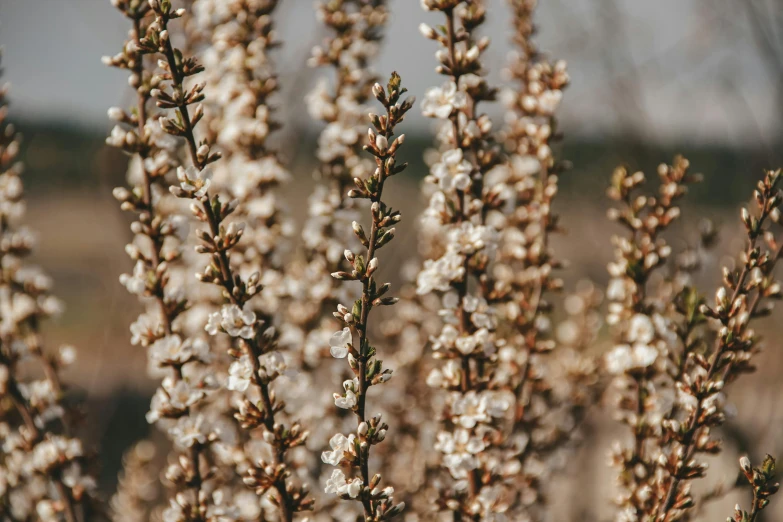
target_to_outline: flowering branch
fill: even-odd
[[[710,439],[711,429],[725,421],[722,396],[725,386],[744,373],[753,371],[750,359],[758,352],[757,339],[749,324],[754,319],[768,315],[772,309],[769,300],[781,299],[780,283],[774,279],[773,271],[783,247],[766,227],[768,221],[778,222],[782,198],[779,190],[780,170],[767,172],[754,194],[757,207],[756,216],[743,207],[741,217],[747,233],[747,247],[740,257],[742,268],[738,271],[724,270],[724,285],[717,290],[714,307],[702,303],[699,312],[719,323],[719,330],[712,350],[705,355],[692,352],[688,354],[687,367],[675,384],[682,397],[685,419],[671,419],[663,424],[663,435],[669,446],[659,460],[664,476],[660,481],[656,520],[663,522],[676,519],[680,511],[692,506],[689,481],[704,475],[707,466],[694,460],[698,453],[715,453],[720,451],[720,443]],[[760,238],[765,243],[766,250],[759,245]]]
[[[165,72],[160,77],[160,88],[151,92],[161,109],[175,109],[175,118],[161,117],[160,124],[165,132],[184,138],[190,153],[191,166],[179,168],[177,173],[180,184],[169,189],[176,197],[193,200],[191,210],[196,219],[206,224],[207,229],[197,232],[201,242],[196,252],[209,254],[211,260],[199,277],[202,282],[211,283],[221,288],[226,302],[219,311],[210,315],[206,329],[212,336],[223,331],[242,346],[242,351],[231,352],[237,359],[230,369],[229,389],[245,391],[251,381],[262,400],[258,406],[246,399],[241,404],[237,417],[246,429],[265,428],[264,438],[274,449],[271,462],[259,461],[248,472],[244,482],[261,494],[271,490],[277,494],[274,498],[283,520],[292,521],[296,512],[312,509],[312,501],[307,498],[307,490],[289,481],[290,472],[286,464],[286,452],[305,443],[308,433],[296,422],[286,428],[275,415],[285,408],[270,388],[270,384],[286,370],[285,359],[275,350],[276,340],[274,330],[266,327],[246,305],[261,289],[258,271],[245,280],[234,272],[229,262],[228,254],[243,236],[244,224],[235,222],[225,225],[224,221],[236,208],[236,202],[222,203],[218,195],[210,195],[211,172],[207,167],[221,157],[206,140],[197,144],[194,129],[203,115],[204,84],[197,84],[188,90],[184,84],[185,79],[204,70],[193,57],[188,58],[172,45],[168,31],[168,22],[185,14],[180,10],[173,12],[169,1],[149,2],[157,18],[141,44],[146,52],[162,54],[165,58],[161,65]],[[197,105],[191,116],[189,109],[190,105]],[[165,82],[170,82],[170,89],[165,89]]]
[[[485,20],[486,10],[481,1],[426,0],[422,3],[426,10],[442,12],[446,25],[438,30],[423,24],[420,28],[423,35],[440,43],[438,72],[448,77],[443,87],[430,89],[422,106],[424,115],[442,120],[440,160],[432,165],[428,181],[438,184],[426,214],[440,230],[439,236],[445,239],[444,252],[439,259],[427,259],[417,279],[417,291],[421,296],[434,291],[444,292],[441,314],[444,322],[441,333],[432,340],[435,357],[448,359],[447,363],[430,374],[428,384],[449,391],[445,413],[446,427],[438,436],[436,448],[443,453],[443,464],[455,480],[452,489],[444,484],[439,490],[438,509],[453,512],[454,520],[471,519],[505,510],[510,491],[503,491],[502,479],[492,462],[493,454],[502,443],[501,421],[511,413],[512,398],[508,392],[495,388],[492,379],[497,361],[496,314],[488,278],[489,267],[498,241],[497,229],[487,223],[487,215],[500,208],[504,200],[497,186],[485,184],[487,174],[501,162],[500,152],[491,135],[492,125],[487,115],[478,113],[479,102],[494,100],[495,93],[482,76],[481,55],[489,46],[489,38],[476,38],[475,32]],[[495,495],[491,501],[485,495]]]
[[[204,480],[201,470],[203,447],[212,441],[202,415],[196,411],[208,385],[195,368],[210,363],[209,345],[201,339],[183,339],[175,326],[177,319],[189,306],[181,290],[170,288],[169,266],[181,258],[180,243],[188,231],[179,215],[166,215],[159,211],[165,177],[173,169],[176,143],[163,133],[148,105],[163,79],[153,74],[145,67],[144,55],[154,52],[156,47],[149,39],[159,38],[160,20],[151,20],[155,4],[130,0],[115,0],[113,5],[132,22],[131,34],[121,53],[103,60],[107,65],[131,71],[129,82],[136,92],[136,106],[129,112],[113,107],[108,115],[119,122],[106,142],[132,156],[131,173],[135,166],[142,176],[130,174],[129,179],[137,181],[130,191],[122,186],[113,191],[124,210],[134,212],[138,218],[130,226],[135,235],[132,243],[125,248],[135,263],[133,276],[124,274],[120,280],[132,294],[138,295],[140,299],[152,298],[158,306],[145,311],[131,327],[132,343],[150,347],[150,359],[157,367],[171,370],[154,396],[147,421],[160,423],[185,453],[167,475],[182,490],[188,493],[173,498],[167,515],[180,520],[204,521],[208,510],[205,499],[201,493]]]
[[[561,138],[556,114],[569,81],[565,61],[550,62],[538,49],[533,39],[536,29],[533,20],[536,0],[508,0],[512,15],[514,47],[506,72],[514,84],[500,94],[508,109],[499,141],[505,145],[507,156],[504,167],[494,169],[492,176],[507,203],[493,217],[501,236],[493,277],[492,297],[504,322],[510,326],[501,357],[505,367],[496,381],[514,392],[516,404],[508,445],[511,455],[521,464],[511,472],[520,489],[514,508],[527,517],[544,517],[533,512],[546,503],[545,490],[549,476],[543,476],[539,462],[545,462],[572,441],[595,391],[594,365],[590,358],[568,348],[569,342],[558,342],[556,332],[578,328],[570,319],[554,327],[551,294],[562,290],[563,282],[557,275],[563,264],[550,245],[550,235],[561,231],[553,206],[559,187],[559,175],[568,165],[555,159],[552,145]],[[589,293],[567,297],[570,303],[580,302],[586,309],[591,297]],[[569,379],[554,379],[559,366],[569,366]],[[555,468],[553,464],[544,467],[546,473]]]
[[[265,291],[262,297],[269,302],[255,303],[256,312],[270,317],[277,306],[273,299],[283,291],[275,287],[280,284],[283,259],[293,227],[275,190],[291,178],[270,140],[282,125],[276,117],[273,100],[280,88],[271,52],[280,45],[273,16],[279,0],[262,0],[257,2],[233,1],[228,8],[209,4],[210,10],[198,18],[199,28],[211,45],[203,54],[207,77],[205,87],[206,99],[204,130],[209,133],[221,155],[222,161],[213,165],[212,190],[224,192],[237,202],[234,219],[246,223],[243,240],[231,249],[231,262],[238,271],[259,271],[263,276]]]
[[[620,469],[618,477],[622,490],[617,502],[629,516],[642,518],[654,509],[653,488],[658,439],[655,426],[655,415],[661,409],[660,396],[655,390],[654,377],[661,374],[659,353],[665,353],[669,329],[662,315],[661,303],[647,294],[647,284],[653,272],[664,266],[672,251],[661,236],[680,215],[678,200],[685,195],[688,185],[700,180],[700,176],[689,173],[689,161],[677,156],[672,166],[660,165],[658,171],[661,181],[658,197],[639,195],[635,192],[646,181],[643,172],[630,173],[624,168],[615,169],[609,194],[610,198],[623,203],[623,209],[610,209],[608,216],[628,230],[628,238],[614,236],[616,260],[608,266],[611,279],[607,293],[610,302],[607,322],[618,330],[618,345],[605,356],[607,370],[614,376],[618,394],[619,419],[630,427],[634,441],[632,448],[616,449],[612,459]]]
[[[65,393],[59,374],[61,369],[73,363],[76,351],[70,346],[62,346],[56,356],[45,352],[40,323],[61,311],[62,305],[50,292],[51,280],[39,268],[25,263],[25,259],[31,254],[35,243],[30,231],[18,225],[24,213],[25,205],[23,185],[21,180],[22,164],[18,161],[20,138],[13,125],[8,122],[7,85],[0,88],[0,267],[0,402],[10,403],[13,407],[0,409],[0,438],[3,442],[0,458],[0,512],[16,520],[38,517],[76,522],[101,518],[94,496],[96,487],[95,479],[84,471],[88,463],[81,440],[73,436],[69,417],[74,413],[64,400]],[[43,375],[43,379],[26,379],[22,377],[33,367],[32,362]]]
[[[395,128],[413,104],[413,98],[399,99],[408,90],[401,87],[400,77],[393,73],[386,89],[377,83],[373,88],[373,94],[387,111],[383,116],[369,115],[374,128],[369,130],[366,150],[375,157],[376,169],[368,179],[354,178],[355,188],[348,193],[350,198],[370,200],[372,218],[369,236],[358,222],[353,223],[354,234],[367,249],[366,256],[356,254],[349,249],[345,250],[345,257],[352,267],[350,272],[339,271],[332,275],[338,280],[362,282],[362,294],[350,310],[341,303],[334,315],[346,326],[343,330],[334,334],[330,342],[332,356],[339,358],[347,357],[355,378],[344,382],[345,394],[334,394],[337,407],[353,410],[357,420],[357,434],[346,437],[339,432],[329,441],[333,451],[323,452],[322,461],[337,466],[344,460],[356,470],[359,476],[347,481],[342,470],[336,469],[327,483],[326,492],[338,494],[343,498],[354,498],[361,502],[368,522],[390,520],[404,509],[404,502],[394,505],[392,496],[394,489],[390,487],[379,490],[381,475],[376,474],[370,479],[369,464],[371,447],[384,441],[388,427],[378,415],[368,419],[365,412],[367,395],[371,386],[383,384],[391,379],[392,371],[384,368],[368,338],[369,316],[373,307],[394,304],[398,299],[385,296],[391,285],[386,283],[378,287],[374,275],[380,264],[375,252],[392,241],[395,231],[394,226],[402,217],[382,200],[384,185],[387,179],[405,170],[407,164],[396,165],[396,152],[404,141],[404,134],[394,138]]]

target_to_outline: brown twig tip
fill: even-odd
[[[760,467],[756,468],[752,467],[749,459],[744,456],[740,459],[740,467],[741,471],[751,486],[753,494],[752,507],[750,512],[743,511],[739,505],[735,506],[735,511],[732,517],[727,517],[727,522],[755,522],[760,512],[768,506],[770,497],[778,492],[780,484],[774,480],[775,474],[775,459],[767,454]]]

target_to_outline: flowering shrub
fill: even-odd
[[[306,99],[309,114],[323,125],[314,155],[318,164],[306,221],[298,231],[279,189],[292,177],[273,140],[282,125],[274,107],[280,87],[275,70],[277,0],[157,0],[111,0],[128,22],[129,36],[119,53],[103,61],[126,72],[134,94],[132,106],[108,110],[116,124],[106,142],[130,157],[127,183],[113,191],[122,209],[132,214],[129,266],[119,281],[143,309],[129,328],[131,344],[146,349],[149,375],[158,384],[145,419],[169,439],[165,447],[141,440],[127,452],[116,493],[103,503],[91,473],[94,460],[76,435],[75,410],[59,371],[74,360],[74,348],[44,349],[42,322],[60,310],[46,276],[26,263],[34,240],[20,224],[24,209],[18,136],[7,120],[6,91],[0,91],[0,446],[0,520],[163,522],[388,520],[547,521],[563,496],[556,485],[569,471],[592,412],[604,407],[619,421],[610,458],[616,472],[615,520],[665,522],[696,519],[706,502],[728,492],[703,493],[694,485],[708,473],[705,457],[724,451],[717,434],[729,415],[728,386],[753,369],[761,345],[753,327],[782,295],[773,271],[780,256],[780,171],[767,171],[753,193],[753,205],[740,213],[746,243],[711,299],[694,283],[717,233],[709,223],[700,228],[700,242],[677,253],[666,239],[690,185],[701,180],[682,156],[658,168],[657,192],[647,189],[645,174],[620,167],[611,175],[609,218],[619,226],[605,292],[593,283],[565,284],[565,261],[552,245],[562,230],[557,212],[559,181],[569,165],[558,157],[558,110],[569,82],[566,64],[541,54],[533,41],[535,0],[508,0],[514,46],[503,85],[490,85],[483,62],[491,40],[481,32],[488,8],[482,0],[422,0],[423,9],[441,17],[438,26],[420,25],[421,34],[435,44],[439,85],[427,89],[417,108],[434,122],[435,138],[421,190],[428,204],[416,223],[420,252],[396,267],[391,254],[402,213],[391,207],[386,189],[404,169],[404,119],[416,104],[396,72],[383,81],[372,69],[390,13],[385,0],[319,0],[314,9],[327,34],[310,58],[310,65],[329,69]],[[755,522],[778,489],[772,456],[756,468],[742,455],[738,472],[750,483],[751,505],[736,507],[729,520]],[[507,108],[503,122],[494,122],[484,108],[500,101]]]

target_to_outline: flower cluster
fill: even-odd
[[[510,452],[521,464],[511,478],[521,490],[512,509],[521,517],[540,519],[546,502],[545,489],[551,477],[542,475],[542,469],[549,473],[578,431],[579,424],[595,392],[594,365],[590,357],[572,349],[568,329],[577,330],[577,325],[569,320],[554,325],[553,314],[555,307],[552,294],[561,290],[563,282],[557,275],[563,264],[551,247],[551,236],[561,230],[553,206],[558,190],[559,176],[566,164],[555,160],[552,144],[561,138],[555,114],[569,81],[564,61],[551,62],[537,48],[533,39],[535,28],[533,17],[537,2],[533,0],[508,0],[512,13],[514,47],[506,72],[514,85],[500,92],[508,110],[499,138],[508,152],[504,164],[490,173],[493,185],[504,200],[503,208],[490,216],[500,232],[500,244],[492,275],[494,284],[493,293],[504,324],[508,327],[505,346],[500,353],[503,369],[496,379],[512,390],[516,399],[515,415],[508,444]],[[594,292],[588,288],[569,297],[562,303],[568,314],[577,316],[588,311],[595,300]],[[592,338],[591,326],[582,323],[582,334]],[[561,378],[563,370],[569,372],[568,379]]]
[[[72,434],[75,410],[64,399],[67,392],[60,380],[60,371],[75,362],[75,349],[65,344],[54,354],[45,348],[41,323],[60,312],[62,305],[51,293],[51,280],[42,270],[26,261],[36,244],[32,233],[20,223],[25,211],[24,189],[21,177],[22,165],[19,161],[20,137],[8,119],[7,86],[0,86],[0,393],[0,514],[5,519],[80,522],[99,518],[100,506],[95,500],[96,482],[87,469],[89,462],[81,440]]]
[[[441,84],[426,91],[421,110],[436,126],[435,148],[426,152],[425,206],[417,236],[421,262],[405,248],[385,249],[394,240],[402,214],[391,207],[388,179],[402,172],[403,137],[396,130],[413,105],[395,72],[383,87],[371,68],[390,15],[386,0],[318,0],[314,9],[328,36],[311,52],[310,65],[329,69],[305,100],[310,116],[322,125],[315,152],[317,181],[300,234],[289,217],[280,188],[291,177],[274,141],[282,122],[273,106],[280,88],[272,53],[279,45],[275,19],[280,0],[186,0],[176,9],[171,0],[111,0],[132,26],[121,52],[103,61],[128,72],[134,98],[131,108],[108,111],[117,124],[106,141],[130,157],[127,186],[113,191],[123,209],[132,213],[132,242],[125,248],[133,264],[119,281],[145,308],[131,327],[131,343],[145,347],[156,386],[146,418],[167,434],[170,449],[160,453],[144,441],[127,453],[119,488],[110,505],[116,520],[182,522],[393,520],[544,521],[559,513],[556,473],[573,468],[572,452],[606,383],[610,406],[629,435],[611,450],[619,485],[616,520],[668,522],[693,519],[711,493],[699,498],[691,485],[707,471],[703,456],[722,450],[713,433],[728,415],[727,385],[751,370],[760,345],[753,326],[782,294],[773,272],[783,247],[772,230],[780,218],[779,171],[768,172],[755,191],[756,209],[741,212],[747,244],[734,268],[727,268],[713,303],[696,288],[704,252],[716,242],[709,223],[700,229],[700,244],[675,253],[665,238],[680,216],[679,201],[698,178],[682,157],[659,167],[658,193],[643,192],[644,175],[617,168],[608,195],[619,204],[608,215],[627,232],[614,238],[606,295],[594,283],[578,282],[566,292],[565,263],[552,245],[562,229],[557,209],[560,178],[568,164],[558,159],[559,108],[570,80],[564,62],[549,59],[534,44],[536,0],[507,0],[514,44],[501,89],[489,84],[484,63],[491,40],[480,34],[488,12],[486,0],[421,0],[440,25],[420,25],[424,37],[435,42]],[[37,323],[58,310],[44,275],[20,263],[33,245],[28,232],[14,226],[23,211],[16,159],[18,144],[12,128],[0,137],[0,389],[0,513],[16,519],[73,522],[98,518],[82,444],[72,436],[58,370],[74,358],[71,349],[45,356]],[[756,469],[744,458],[739,466],[753,488],[753,507],[734,510],[734,522],[756,521],[777,489],[772,458]],[[483,107],[499,98],[507,107],[502,126],[495,126]],[[611,345],[603,351],[598,333],[604,323],[611,328]],[[385,109],[377,116],[367,106],[375,99]],[[394,277],[407,282],[390,298]],[[7,115],[0,99],[0,126]]]
[[[671,248],[661,236],[680,215],[678,200],[684,195],[689,184],[699,181],[700,176],[689,173],[689,161],[677,156],[671,166],[661,164],[658,171],[661,181],[658,197],[638,194],[638,189],[646,182],[643,172],[630,173],[624,168],[615,169],[608,196],[624,205],[619,209],[611,209],[608,216],[628,229],[628,237],[614,236],[615,260],[609,266],[610,280],[607,292],[609,311],[607,322],[617,330],[617,344],[605,355],[605,368],[614,377],[619,418],[631,429],[634,439],[633,447],[615,448],[613,459],[620,470],[619,478],[621,491],[617,501],[630,521],[650,510],[654,500],[651,490],[656,464],[654,447],[658,442],[655,426],[660,425],[663,405],[661,394],[656,391],[664,357],[658,356],[666,353],[671,327],[659,300],[654,298],[648,283],[654,271],[663,267],[671,255]]]
[[[697,504],[690,489],[692,481],[705,475],[706,465],[696,457],[721,451],[720,443],[711,437],[711,430],[725,421],[726,408],[725,386],[742,374],[752,371],[751,359],[759,350],[756,335],[749,325],[751,320],[769,314],[771,300],[780,299],[780,285],[773,276],[773,269],[780,254],[780,246],[768,224],[779,220],[779,171],[768,172],[755,191],[756,213],[743,209],[741,216],[748,242],[740,256],[737,270],[724,269],[722,286],[717,290],[714,305],[707,305],[686,274],[699,264],[685,253],[676,261],[672,274],[656,284],[650,275],[674,256],[661,235],[680,214],[677,201],[686,191],[686,186],[699,178],[689,173],[687,160],[677,157],[672,166],[661,165],[658,172],[662,180],[658,197],[638,195],[635,190],[645,181],[642,173],[630,174],[624,169],[615,170],[610,196],[624,203],[624,208],[611,210],[609,215],[630,231],[629,238],[615,238],[617,258],[608,268],[612,277],[607,294],[611,301],[608,320],[618,330],[618,343],[605,357],[606,370],[615,377],[618,417],[631,428],[634,442],[631,447],[616,446],[612,459],[620,469],[619,520],[650,519],[665,522],[681,519]],[[702,231],[702,243],[709,243],[715,234],[709,226]]]

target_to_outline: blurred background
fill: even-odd
[[[559,241],[561,256],[571,260],[571,281],[584,277],[605,282],[605,266],[611,255],[604,193],[612,168],[620,163],[653,174],[657,164],[682,152],[707,181],[694,189],[685,210],[685,222],[672,242],[676,248],[695,236],[698,216],[710,216],[722,227],[721,244],[702,278],[706,289],[715,283],[726,254],[736,251],[740,240],[736,209],[746,199],[764,168],[783,166],[780,117],[783,110],[783,3],[779,0],[545,0],[538,9],[539,46],[555,58],[567,59],[572,80],[560,114],[565,138],[558,155],[573,162],[573,168],[563,179],[559,210],[568,235]],[[81,361],[65,378],[90,399],[87,420],[104,456],[103,478],[107,492],[112,490],[122,451],[149,431],[144,416],[153,386],[145,377],[145,351],[129,344],[128,325],[137,313],[137,304],[117,282],[118,275],[131,267],[122,247],[129,239],[128,221],[111,196],[111,188],[123,182],[127,159],[102,143],[111,126],[106,108],[130,102],[125,73],[101,65],[100,56],[117,53],[126,35],[127,23],[106,0],[0,0],[0,43],[4,48],[4,80],[11,82],[12,119],[23,131],[29,205],[28,222],[41,236],[37,259],[55,279],[57,292],[67,304],[65,315],[46,332],[52,343],[69,342],[78,347]],[[309,0],[283,0],[277,17],[283,46],[277,57],[284,93],[278,100],[286,127],[278,140],[296,180],[286,190],[290,203],[303,202],[311,190],[317,125],[309,121],[302,100],[320,72],[304,65],[313,44],[322,37]],[[752,387],[740,384],[734,396],[740,414],[730,421],[725,434],[737,450],[750,446],[754,456],[783,451],[783,408],[779,404],[779,373],[783,368],[777,318],[764,327],[769,339],[763,367]],[[392,0],[392,20],[376,70],[383,75],[397,69],[411,92],[421,99],[427,87],[442,83],[434,71],[434,45],[418,34],[418,23],[434,19],[413,0]],[[415,111],[405,131],[412,146],[405,147],[414,167],[392,195],[392,203],[409,216],[397,235],[415,249],[415,215],[421,207],[417,194],[424,167],[421,156],[430,141],[430,124]],[[487,62],[491,83],[500,85],[511,34],[503,0],[491,0],[485,33],[494,38]],[[603,452],[584,456],[584,466],[605,466]],[[504,112],[498,106],[489,112],[499,124]]]

